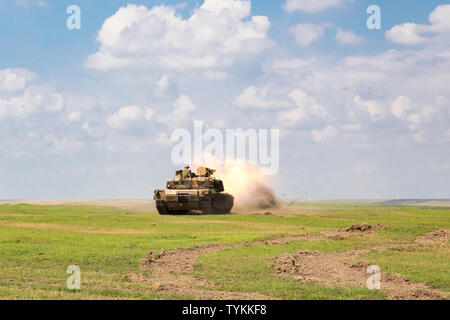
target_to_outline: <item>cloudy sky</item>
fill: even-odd
[[[192,129],[194,120],[201,120],[211,129],[280,129],[280,173],[271,178],[279,196],[302,198],[450,198],[450,5],[448,1],[426,0],[282,0],[131,1],[115,0],[6,0],[0,6],[0,198],[151,198],[154,188],[163,186],[176,167],[171,161],[171,134],[175,128]],[[76,3],[81,8],[81,30],[68,30],[66,7]],[[368,6],[377,4],[381,10],[381,30],[369,30],[366,25]]]

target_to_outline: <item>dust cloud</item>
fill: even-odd
[[[224,165],[219,165],[211,163],[203,164],[203,165],[216,170],[215,177],[224,181],[225,192],[226,192],[234,196],[235,200],[234,209],[240,210],[269,209],[280,207],[280,202],[275,195],[273,190],[270,186],[270,179],[262,174],[260,167],[246,163],[242,161],[232,160],[227,160]]]

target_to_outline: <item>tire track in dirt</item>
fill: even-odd
[[[371,234],[373,230],[387,229],[382,226],[367,227],[365,223],[329,232],[325,232],[320,236],[314,236],[307,234],[296,236],[273,237],[268,239],[251,241],[232,245],[211,245],[199,246],[183,249],[178,248],[167,252],[163,251],[159,252],[150,251],[147,257],[141,260],[141,267],[150,269],[152,277],[147,277],[142,274],[133,274],[128,277],[135,282],[148,283],[154,291],[164,293],[191,296],[199,300],[219,300],[223,299],[234,300],[255,300],[278,299],[257,293],[245,292],[232,292],[219,290],[215,284],[203,279],[198,279],[190,274],[200,256],[223,250],[256,244],[281,245],[300,240],[316,241],[330,239],[337,240],[355,236],[365,236]],[[450,232],[443,230],[438,230],[417,238],[415,243],[395,244],[383,244],[364,249],[326,253],[322,252],[303,251],[292,254],[284,254],[275,259],[269,266],[275,269],[276,276],[291,277],[301,281],[312,281],[331,286],[336,285],[345,287],[349,285],[358,286],[365,286],[367,278],[371,275],[365,273],[369,263],[362,261],[356,261],[356,258],[363,254],[373,251],[380,251],[395,248],[407,248],[428,245],[445,244],[448,240]],[[421,283],[415,283],[400,275],[393,275],[382,272],[382,290],[387,293],[390,299],[448,299],[447,293],[431,288]]]
[[[311,235],[305,234],[306,235],[294,236],[274,237],[263,240],[258,240],[231,245],[212,245],[198,246],[185,249],[178,249],[158,252],[150,251],[146,258],[141,260],[141,267],[151,269],[151,278],[146,277],[142,274],[135,275],[135,274],[128,276],[133,281],[147,283],[151,284],[154,291],[182,295],[193,296],[197,299],[202,300],[263,300],[280,299],[257,293],[237,292],[232,292],[219,290],[215,290],[216,285],[204,279],[198,279],[190,274],[200,256],[211,253],[227,249],[256,244],[278,245],[287,243],[298,240],[307,240],[311,239]],[[207,290],[204,287],[212,288]]]
[[[444,245],[449,241],[450,231],[439,229],[419,237],[418,237],[414,243],[398,244],[388,244],[373,246],[367,249],[333,252],[302,251],[292,254],[286,253],[276,258],[269,266],[275,269],[275,274],[284,277],[292,277],[297,280],[308,282],[315,282],[329,286],[336,286],[344,287],[348,286],[365,287],[367,279],[371,275],[366,273],[367,268],[370,264],[366,261],[355,261],[359,256],[372,251],[382,251],[395,248],[396,249],[424,246]],[[382,286],[381,290],[387,294],[389,299],[400,300],[408,299],[417,300],[427,300],[450,299],[449,293],[432,288],[423,283],[414,282],[399,274],[389,274],[385,272],[381,272]],[[341,239],[340,236],[335,238],[336,233],[333,233],[329,238]],[[339,229],[343,232],[349,232],[351,229]]]
[[[194,276],[190,274],[200,256],[211,253],[227,249],[257,244],[276,245],[281,245],[300,240],[317,241],[326,239],[322,236],[314,236],[308,233],[296,236],[280,236],[272,237],[262,240],[249,241],[232,245],[212,245],[196,246],[183,249],[177,248],[167,252],[163,250],[160,252],[150,251],[148,255],[140,262],[142,268],[147,268],[151,270],[151,277],[147,277],[141,273],[129,275],[129,279],[134,282],[147,283],[151,286],[153,291],[171,294],[176,294],[189,296],[193,296],[198,300],[261,300],[280,299],[275,297],[271,297],[258,293],[236,292],[231,292],[219,290],[215,290],[215,284],[203,279],[198,279]],[[211,288],[206,291],[205,287]]]
[[[216,289],[214,284],[204,279],[198,279],[194,276],[190,274],[199,257],[202,255],[211,253],[230,248],[241,246],[242,244],[237,245],[210,245],[194,247],[186,249],[177,249],[167,252],[163,251],[159,253],[151,251],[147,257],[141,261],[142,268],[150,268],[151,272],[151,278],[147,278],[141,274],[129,276],[132,281],[151,283],[154,291],[180,295],[193,296],[198,300],[266,300],[275,298],[257,293],[235,292],[224,291]],[[204,287],[212,288],[207,290]]]

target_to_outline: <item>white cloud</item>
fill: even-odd
[[[289,29],[289,32],[294,35],[296,42],[299,46],[307,46],[312,43],[318,41],[324,34],[324,26],[313,24],[299,24],[294,27]]]
[[[140,107],[134,105],[130,105],[122,108],[117,112],[110,116],[107,120],[107,124],[111,127],[117,129],[121,129],[126,128],[132,123],[142,118],[142,112]]]
[[[317,143],[325,143],[330,141],[337,137],[337,130],[332,126],[330,125],[321,130],[312,130],[313,141]]]
[[[64,107],[64,100],[62,95],[56,92],[49,92],[47,98],[48,96],[48,99],[45,107],[46,109],[47,110],[53,112],[61,111]]]
[[[294,35],[297,45],[302,46],[307,46],[321,39],[324,35],[326,28],[335,28],[334,24],[326,23],[321,24],[299,24],[289,29],[289,32]],[[355,34],[353,30],[344,30],[340,28],[337,28],[336,35],[336,39],[339,43],[344,44],[355,45],[363,41],[363,39]]]
[[[171,121],[173,121],[177,123],[183,122],[196,108],[195,106],[188,96],[182,94],[174,103],[174,110],[173,112]]]
[[[77,111],[75,111],[71,112],[68,116],[67,119],[69,123],[73,123],[79,121],[81,118],[81,112]]]
[[[17,95],[4,99],[0,96],[0,118],[21,118],[44,111],[51,112],[58,112],[64,108],[64,100],[62,95],[55,91],[46,87],[40,86],[29,86]]]
[[[289,93],[289,97],[294,101],[297,107],[293,109],[285,111],[279,113],[278,118],[280,124],[290,126],[313,118],[322,119],[327,117],[327,113],[324,107],[316,102],[314,98],[310,97],[307,93],[300,89],[294,89]]]
[[[173,108],[173,112],[166,116],[160,118],[159,121],[167,124],[170,126],[178,126],[184,124],[188,120],[192,118],[192,113],[196,108],[192,101],[187,95],[181,94],[174,103]]]
[[[36,74],[25,69],[4,69],[0,71],[0,91],[11,92],[25,89],[26,85],[31,81],[37,78]]]
[[[237,60],[251,56],[267,48],[272,43],[267,37],[267,32],[270,26],[268,18],[264,16],[254,16],[250,17],[251,5],[249,0],[205,0],[202,6],[194,10],[192,14],[188,19],[184,19],[176,13],[176,8],[162,5],[153,7],[149,10],[146,6],[129,5],[121,8],[112,16],[106,20],[98,34],[97,41],[101,44],[98,52],[88,57],[85,65],[98,70],[107,70],[116,68],[127,67],[149,68],[180,71],[190,69],[226,68],[232,66]]]
[[[267,86],[260,88],[254,86],[250,86],[243,91],[235,100],[234,103],[241,108],[245,108],[252,109],[250,108],[261,109],[267,109],[283,107],[287,105],[287,104],[279,99],[272,99],[270,96],[269,87]]]
[[[307,93],[300,89],[294,89],[289,93],[289,97],[296,103],[298,107],[303,108],[306,112],[307,113],[317,117],[324,118],[328,115],[327,114],[323,106],[322,106],[316,102],[314,98],[310,97]]]
[[[382,107],[379,102],[375,101],[367,100],[363,100],[359,97],[361,96],[356,96],[353,101],[356,104],[370,115],[371,120],[377,120],[383,117],[385,113]]]
[[[303,108],[299,107],[286,111],[280,112],[278,116],[279,122],[284,125],[294,125],[302,121],[306,118],[306,114]]]
[[[305,114],[315,117],[322,118],[326,118],[327,114],[324,107],[317,103],[315,99],[309,96],[307,93],[300,89],[294,89],[289,93],[289,97],[294,100],[298,107],[304,110]]]
[[[103,125],[96,124],[92,125],[88,122],[87,121],[82,124],[81,128],[85,133],[91,137],[96,139],[94,143],[94,144],[101,145],[102,143],[101,139],[105,136],[105,131]]]
[[[434,32],[449,32],[450,30],[450,4],[445,4],[447,5],[440,5],[430,14],[429,19],[431,25],[430,29]]]
[[[327,9],[331,7],[342,5],[346,2],[353,2],[353,0],[287,0],[284,7],[287,12],[293,12],[298,10],[301,11],[305,11],[311,13],[321,11]]]
[[[23,118],[41,112],[56,112],[61,111],[64,107],[64,99],[62,95],[50,87],[42,85],[29,85],[29,83],[37,78],[38,75],[26,69],[4,69],[0,71],[0,119],[5,118]]]
[[[170,138],[167,133],[158,133],[155,141],[156,143],[157,144],[165,147],[169,147],[173,145],[173,141]]]
[[[413,130],[417,130],[423,123],[431,122],[434,118],[438,116],[438,112],[436,108],[430,105],[420,108],[416,105],[413,105],[411,101],[408,97],[404,96],[398,96],[391,104],[391,112],[395,117],[399,119],[404,120],[409,124],[409,129]]]
[[[82,130],[86,132],[87,134],[91,136],[95,136],[94,132],[89,123],[88,122],[84,122],[82,126]]]
[[[316,61],[312,60],[297,58],[290,59],[282,59],[273,61],[271,64],[267,64],[263,66],[264,71],[268,74],[287,75],[293,70],[297,72],[302,72],[302,70],[308,70],[314,67]]]
[[[70,139],[66,137],[59,134],[47,134],[43,136],[43,141],[47,146],[46,151],[50,154],[71,154],[81,150],[85,147],[85,143],[82,141]]]
[[[391,103],[391,113],[396,117],[400,119],[404,119],[405,118],[407,113],[411,108],[411,102],[409,98],[405,96],[398,96],[395,101]]]
[[[329,116],[321,120],[307,117],[305,111],[300,108],[284,111],[279,115],[278,124],[294,127],[297,137],[306,138],[306,130],[322,128],[328,124],[342,130],[342,140],[354,146],[371,146],[376,149],[377,144],[394,142],[405,145],[428,142],[438,144],[446,141],[442,133],[447,130],[450,119],[450,112],[448,84],[450,80],[450,53],[445,39],[440,38],[444,40],[428,42],[425,48],[393,50],[371,55],[353,55],[336,58],[317,56],[306,58],[276,59],[263,65],[264,78],[273,90],[302,88],[309,96],[318,100]],[[403,94],[405,98],[398,99]],[[295,127],[291,125],[302,124]]]
[[[42,138],[43,142],[45,146],[45,152],[49,154],[72,154],[81,150],[87,145],[82,141],[71,139],[60,134],[53,133],[51,134],[45,134]]]
[[[407,45],[414,45],[424,43],[431,39],[426,35],[442,35],[448,39],[450,32],[450,4],[445,5],[439,5],[429,16],[430,25],[417,24],[413,23],[406,23],[394,26],[392,29],[386,32],[386,38],[396,43]]]
[[[336,38],[339,43],[344,44],[349,44],[353,45],[362,42],[362,38],[356,35],[353,31],[349,30],[343,30],[340,28],[339,27],[336,34]]]
[[[165,92],[169,87],[170,83],[169,79],[167,75],[164,75],[158,80],[157,85],[157,91],[161,93]]]
[[[84,84],[70,87],[64,94],[64,102],[68,94],[72,93],[74,103],[66,104],[66,111],[57,116],[45,113],[42,118],[36,119],[39,111],[46,111],[48,106],[57,111],[58,99],[49,105],[36,93],[36,116],[20,122],[9,121],[0,126],[2,137],[1,147],[7,154],[29,154],[32,162],[50,150],[67,153],[86,145],[86,153],[64,158],[64,164],[69,168],[80,159],[90,155],[100,166],[90,168],[94,175],[101,174],[113,151],[117,155],[112,158],[133,164],[132,170],[120,170],[122,180],[145,171],[145,163],[150,159],[157,161],[172,144],[169,133],[172,126],[181,126],[190,129],[194,117],[223,130],[232,126],[246,128],[260,128],[281,127],[280,148],[286,167],[280,172],[289,185],[282,188],[289,190],[307,190],[301,195],[333,197],[338,189],[345,195],[352,195],[345,187],[348,181],[354,181],[353,188],[362,188],[355,173],[371,174],[377,170],[372,167],[374,159],[385,160],[385,150],[395,150],[390,155],[392,161],[378,161],[380,166],[375,175],[367,181],[372,191],[377,189],[388,194],[392,188],[408,188],[413,191],[418,186],[403,178],[402,172],[410,169],[425,168],[420,174],[426,174],[427,161],[432,158],[446,159],[450,134],[449,125],[448,85],[450,78],[450,57],[447,46],[393,50],[383,53],[346,56],[342,57],[342,52],[317,52],[305,48],[302,58],[296,58],[297,50],[280,47],[264,56],[265,74],[253,67],[243,71],[236,54],[200,46],[198,53],[188,49],[186,58],[208,59],[211,55],[220,60],[211,68],[191,70],[182,74],[171,71],[164,65],[158,70],[159,59],[177,54],[182,55],[186,44],[181,41],[179,49],[173,48],[178,42],[155,46],[156,53],[152,51],[140,26],[150,24],[152,17],[147,21],[139,20],[117,33],[119,38],[111,43],[115,49],[120,41],[127,48],[123,55],[116,51],[106,52],[109,59],[127,60],[141,71],[131,75],[114,72],[94,87]],[[13,97],[23,97],[29,85],[28,79],[0,92],[0,105],[4,106]],[[141,104],[138,118],[122,115],[118,109],[127,105],[131,95],[137,101],[147,101],[157,112]],[[257,108],[257,112],[227,107],[253,84],[253,89],[240,101],[242,105]],[[401,94],[408,99],[410,107],[393,112],[391,103],[395,103]],[[136,135],[118,130],[106,130],[108,115],[118,127],[136,129]],[[416,178],[420,185],[434,185],[448,176],[431,176],[429,180]],[[175,22],[191,23],[187,9],[180,18],[175,15]],[[446,195],[445,181],[427,193],[439,192]],[[336,27],[332,30],[326,29],[334,42],[339,41]],[[181,99],[177,91],[188,93],[198,105],[198,113],[189,96]],[[133,156],[128,150],[144,152],[150,156]],[[228,76],[227,81],[207,82],[201,76],[211,79],[222,79]],[[161,34],[166,42],[167,30],[171,28],[163,25]],[[163,97],[152,97],[158,89],[166,93]],[[311,145],[312,140],[318,143],[332,142],[327,146]],[[146,69],[148,61],[154,61],[153,70]],[[326,188],[318,177],[332,183]],[[349,108],[356,112],[355,117],[348,117]],[[116,91],[118,81],[126,87]],[[125,196],[135,197],[134,191],[128,191]],[[254,58],[253,53],[247,53],[244,58]],[[429,142],[420,147],[415,141]],[[163,174],[159,177],[151,173],[156,180],[165,178]],[[252,22],[250,17],[238,23]],[[12,169],[10,181],[15,181]],[[329,167],[327,159],[334,159]],[[295,174],[299,179],[288,179]],[[225,69],[228,64],[236,68]],[[395,165],[401,159],[402,166]],[[342,170],[347,164],[350,170]],[[396,185],[396,181],[408,182]],[[215,111],[221,109],[220,117]],[[240,10],[232,9],[239,15]],[[74,125],[66,125],[72,120]]]
[[[398,25],[394,26],[393,28],[386,32],[386,36],[390,41],[402,44],[407,44],[409,45],[418,44],[423,42],[427,39],[419,35],[426,30],[422,26],[412,23],[404,23],[406,24]]]

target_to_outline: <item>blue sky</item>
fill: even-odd
[[[10,0],[3,3],[0,13],[1,25],[0,36],[2,40],[0,56],[0,67],[20,66],[34,70],[41,75],[63,77],[68,70],[72,73],[80,71],[79,77],[83,75],[83,60],[98,47],[95,37],[105,19],[112,15],[121,7],[128,3],[145,5],[149,7],[162,4],[171,5],[186,3],[186,7],[179,12],[189,17],[191,11],[202,3],[198,1],[123,1],[119,0],[95,1],[75,1],[71,0],[47,1],[48,7],[42,8],[32,4],[31,0],[29,5],[21,5],[14,0]],[[298,54],[312,54],[332,51],[336,55],[352,53],[355,49],[359,53],[374,53],[391,48],[392,44],[385,41],[384,32],[393,26],[404,22],[427,23],[429,13],[438,5],[447,2],[438,0],[422,1],[398,0],[394,1],[358,1],[329,10],[313,13],[299,11],[287,14],[283,8],[283,1],[252,1],[252,14],[269,16],[272,26],[269,35]],[[313,51],[295,48],[290,37],[286,35],[286,29],[298,23],[320,23],[329,21],[346,29],[353,29],[368,40],[356,48],[337,47],[333,41],[322,41],[313,46]],[[367,7],[372,4],[378,4],[382,9],[382,30],[378,31],[367,30],[365,22],[368,16],[365,12]],[[65,26],[67,17],[66,8],[73,3],[79,5],[82,11],[82,29],[78,31],[68,30]]]
[[[228,4],[221,9],[210,2],[208,9],[203,1],[172,1],[8,0],[0,5],[0,142],[3,152],[0,158],[0,198],[150,198],[154,188],[161,186],[176,167],[170,160],[172,123],[191,130],[194,118],[222,130],[229,128],[277,128],[281,129],[280,174],[269,178],[280,196],[306,198],[450,198],[450,160],[450,50],[449,1],[398,0],[394,1],[322,0],[245,1],[233,0],[215,1]],[[81,8],[81,30],[68,30],[66,8],[74,3]],[[368,30],[366,8],[373,3],[381,8],[381,30]],[[163,5],[175,11],[180,18],[175,29],[154,21],[172,21],[171,12],[150,11]],[[179,39],[173,43],[161,42],[163,37]],[[198,15],[197,24],[187,22],[192,15]],[[115,30],[133,22],[121,33]],[[254,15],[267,17],[253,21]],[[251,3],[251,11],[244,9]]]

